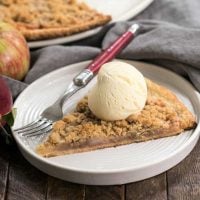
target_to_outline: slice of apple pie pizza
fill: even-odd
[[[149,80],[146,80],[147,83],[148,93],[146,104],[140,113],[134,114],[123,120],[111,121],[106,121],[99,119],[93,115],[88,106],[88,101],[87,96],[78,103],[75,111],[65,116],[62,120],[58,121],[54,124],[53,129],[46,141],[38,146],[36,150],[41,156],[48,157],[75,153],[88,151],[110,147],[115,147],[120,145],[124,145],[136,142],[141,142],[176,135],[186,130],[194,128],[196,124],[195,118],[191,112],[186,107],[170,90]]]

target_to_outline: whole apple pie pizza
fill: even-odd
[[[28,41],[35,40],[48,39],[71,35],[77,33],[84,31],[103,25],[107,23],[111,20],[111,17],[98,12],[82,2],[78,2],[75,0],[0,0],[0,20],[7,22],[15,26],[19,30],[20,30],[25,37]]]

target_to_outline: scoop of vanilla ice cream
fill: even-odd
[[[114,62],[110,62],[103,65],[99,71],[96,84],[89,93],[88,98],[88,104],[90,109],[94,115],[103,120],[111,121],[116,120],[126,119],[129,115],[140,112],[144,108],[147,97],[147,86],[145,80],[143,76],[136,68],[129,64],[123,62],[115,61]]]

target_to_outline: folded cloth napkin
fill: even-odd
[[[184,0],[180,1],[174,0],[155,0],[145,11],[130,21],[117,23],[113,26],[108,26],[100,33],[94,36],[67,46],[51,46],[34,51],[31,54],[31,68],[28,73],[23,82],[17,81],[7,77],[4,77],[9,84],[12,90],[14,98],[29,84],[40,77],[49,72],[64,66],[74,63],[94,58],[100,52],[99,43],[103,49],[107,47],[132,24],[136,22],[141,24],[141,33],[117,56],[122,59],[126,59],[141,60],[146,62],[155,63],[163,67],[169,68],[179,74],[188,78],[200,92],[200,16],[199,12],[200,8],[200,0]]]

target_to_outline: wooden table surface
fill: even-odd
[[[54,178],[40,171],[27,162],[23,157],[16,146],[8,147],[0,140],[0,200],[4,199],[13,200],[41,200],[45,199],[52,200],[127,200],[183,200],[200,200],[200,141],[196,146],[189,156],[176,166],[168,171],[155,177],[142,181],[125,185],[109,186],[89,186],[76,184]]]

